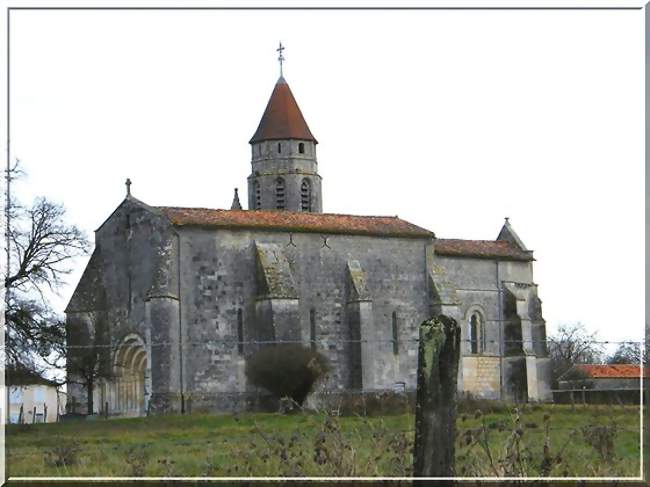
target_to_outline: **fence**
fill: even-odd
[[[21,403],[17,413],[10,411],[9,418],[9,423],[23,424],[46,423],[48,418],[48,409],[47,404],[43,403],[40,409],[40,413],[38,406],[34,405],[33,408],[26,411],[23,403]],[[59,419],[58,410],[56,413],[56,422]]]
[[[414,369],[417,349],[421,338],[412,336],[404,337],[361,339],[337,337],[312,339],[237,340],[232,338],[216,339],[208,339],[198,342],[185,340],[182,345],[166,341],[154,342],[146,345],[153,350],[168,347],[173,350],[182,350],[185,357],[194,356],[199,353],[209,353],[218,358],[222,354],[230,360],[243,360],[255,350],[261,347],[277,344],[299,344],[316,350],[330,356],[347,356],[355,351],[354,347],[365,344],[388,345],[385,350],[392,351],[391,359],[397,364],[413,364],[406,367],[402,365],[400,370]],[[227,411],[255,401],[249,396],[255,396],[255,392],[240,390],[223,390],[217,385],[212,394],[199,382],[188,381],[186,387],[182,392],[183,412],[204,411],[209,408],[210,398],[218,396],[225,399],[218,404],[213,400],[214,408],[224,407]],[[526,357],[521,351],[513,355],[492,355],[471,353],[470,348],[473,340],[460,338],[460,342],[462,349],[461,356],[482,359],[494,358],[501,360]],[[601,340],[578,340],[575,345],[642,345],[641,342],[630,340],[621,341]],[[351,392],[355,390],[344,376],[351,369],[345,369],[345,365],[337,364],[340,369],[337,386]],[[548,344],[551,340],[526,341],[519,340],[485,340],[486,343],[515,344],[519,347],[527,343]],[[115,344],[97,344],[93,345],[69,345],[69,350],[86,349],[107,349],[113,351],[117,348]],[[111,405],[106,408],[105,399],[98,398],[96,412],[106,415],[112,415],[118,410]],[[222,360],[215,376],[209,378],[211,383],[218,381],[218,375],[229,367],[227,360]],[[570,402],[570,394],[563,392],[554,393],[557,402]],[[141,388],[141,385],[126,377],[120,377],[120,383],[127,388],[132,383]],[[607,400],[605,394],[586,393],[591,399],[602,401]],[[82,413],[81,402],[74,406],[74,397],[71,412]],[[505,387],[502,383],[500,388],[493,397],[503,397]],[[629,402],[630,393],[619,394],[619,400]],[[414,388],[415,377],[410,372],[408,388]],[[405,377],[396,377],[395,387]],[[501,379],[503,381],[503,366],[499,364]],[[141,413],[147,412],[148,408],[143,405]],[[549,355],[541,355],[537,358],[545,358]],[[502,346],[502,351],[509,348]],[[234,407],[227,407],[228,402]],[[117,362],[116,367],[122,366]],[[618,401],[615,395],[613,400]]]
[[[226,350],[221,347],[242,351],[245,346],[260,346],[291,343],[308,346],[317,342],[325,351],[341,352],[340,344],[375,343],[392,344],[393,355],[398,355],[401,346],[407,344],[418,351],[417,363],[409,353],[403,355],[417,364],[417,392],[407,389],[405,382],[399,382],[400,386],[392,389],[370,391],[361,389],[331,390],[326,389],[318,391],[316,396],[329,411],[336,410],[338,415],[359,412],[364,416],[393,414],[393,409],[387,406],[393,402],[395,413],[404,412],[415,413],[415,427],[399,431],[414,435],[414,476],[451,476],[454,471],[456,416],[457,369],[461,353],[461,345],[472,341],[460,339],[460,330],[455,321],[445,321],[446,316],[421,324],[419,337],[383,339],[348,339],[292,340],[255,340],[243,341],[230,339],[183,343],[183,350],[196,351],[198,346],[210,350]],[[640,398],[639,390],[623,389],[596,390],[590,389],[561,389],[552,391],[558,403],[564,402],[574,404],[580,401],[584,404],[599,403],[616,403],[622,406],[627,403],[637,403]],[[203,392],[185,392],[185,413],[204,412],[201,401],[212,394]],[[220,391],[213,394],[241,399],[248,395],[260,403],[260,397],[266,397],[255,392],[229,391]],[[109,403],[104,402],[100,405],[102,416],[109,417]],[[601,341],[590,343],[609,344],[635,344],[639,342],[629,341],[622,342]],[[159,342],[148,345],[153,348],[173,346],[171,342]],[[105,345],[77,345],[69,348],[99,348]],[[269,401],[265,409],[276,408],[276,403]],[[35,407],[32,413],[32,421],[36,423],[37,413]],[[432,331],[438,324],[437,333],[424,331],[427,325]],[[529,342],[522,340],[511,340],[522,346]],[[561,429],[546,427],[546,433]],[[515,433],[521,429],[516,426]]]
[[[553,403],[564,404],[605,404],[609,405],[624,404],[633,404],[640,405],[643,392],[640,388],[635,389],[625,388],[591,389],[579,389],[556,389],[552,390],[553,398]]]

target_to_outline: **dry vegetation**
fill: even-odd
[[[382,416],[341,416],[331,411],[316,413],[274,414],[198,415],[88,421],[9,427],[7,433],[7,464],[10,476],[186,476],[352,477],[357,476],[409,477],[411,473],[414,416],[408,413]],[[492,402],[460,403],[457,423],[456,474],[465,477],[487,476],[494,477],[639,476],[639,407],[539,405],[514,407]]]

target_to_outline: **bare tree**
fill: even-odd
[[[571,389],[593,389],[593,382],[591,378],[587,372],[576,367],[572,367],[561,376],[562,381],[566,381]]]
[[[641,343],[633,342],[627,342],[625,343],[621,343],[614,353],[607,358],[607,364],[633,364],[638,365],[642,359],[645,366],[648,363],[647,358],[647,350],[641,351]]]
[[[55,356],[65,339],[65,327],[62,319],[52,310],[47,298],[47,292],[56,292],[63,282],[63,277],[71,272],[70,264],[73,258],[87,254],[90,245],[83,232],[77,227],[65,222],[65,208],[42,197],[36,199],[30,207],[24,207],[8,189],[5,210],[7,226],[5,289],[6,305],[5,343],[8,365],[24,367],[34,372],[40,372],[43,364],[54,366],[60,365],[60,356]],[[9,189],[12,182],[23,174],[17,163],[6,171],[5,178]]]
[[[94,396],[95,388],[101,380],[109,380],[114,378],[111,362],[111,356],[107,320],[103,311],[94,311],[86,314],[86,320],[73,320],[67,324],[67,338],[64,351],[66,359],[67,382],[80,384],[85,390],[87,397],[87,414],[94,414]]]
[[[87,254],[89,244],[83,232],[75,226],[64,222],[65,210],[62,205],[51,202],[42,197],[36,199],[32,207],[22,210],[16,210],[16,218],[9,231],[10,251],[13,255],[15,264],[5,278],[5,287],[24,291],[35,290],[42,294],[44,286],[53,291],[62,284],[62,276],[67,274],[72,270],[67,266],[71,258]]]
[[[561,325],[556,333],[548,338],[548,343],[549,355],[551,359],[553,387],[557,388],[557,381],[559,377],[570,369],[574,364],[588,364],[599,363],[603,360],[604,349],[603,345],[599,342],[596,332],[589,332],[584,325],[580,323]]]

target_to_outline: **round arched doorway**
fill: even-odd
[[[114,365],[114,377],[113,412],[118,415],[137,416],[146,414],[149,396],[149,387],[147,373],[147,356],[145,344],[141,337],[136,334],[130,334],[123,339],[115,354]]]

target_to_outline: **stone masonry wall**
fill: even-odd
[[[507,395],[513,396],[510,374],[517,369],[510,364],[502,364],[499,358],[502,354],[506,355],[516,348],[512,343],[500,343],[513,337],[509,334],[514,330],[520,330],[521,324],[509,301],[511,297],[502,282],[512,282],[533,284],[532,262],[502,261],[461,257],[436,256],[436,263],[445,269],[448,278],[457,288],[457,293],[461,302],[460,315],[464,318],[461,324],[462,354],[461,382],[464,391],[487,397],[499,397],[501,386]],[[479,311],[485,320],[485,349],[478,354],[472,354],[469,341],[469,319],[473,311]],[[538,341],[545,338],[545,327],[541,314],[541,303],[535,295],[531,305],[537,308],[533,314],[536,320],[534,324],[534,339]],[[545,348],[538,343],[536,350],[538,357],[545,356]]]
[[[154,408],[179,407],[181,384],[187,401],[196,409],[232,408],[244,404],[255,404],[256,389],[246,385],[244,358],[254,350],[249,343],[239,343],[238,329],[242,328],[244,342],[268,337],[268,330],[255,329],[263,314],[284,312],[298,315],[300,339],[309,347],[312,314],[316,325],[316,348],[329,358],[333,370],[323,388],[341,390],[359,388],[361,376],[364,389],[391,389],[396,382],[404,382],[408,389],[414,388],[416,379],[418,325],[431,314],[432,298],[426,267],[426,248],[433,242],[426,238],[418,239],[200,228],[173,228],[163,215],[136,200],[126,199],[96,233],[96,280],[82,278],[68,309],[70,321],[84,311],[83,298],[89,287],[102,286],[111,345],[117,346],[123,337],[134,332],[147,341],[168,341],[169,357],[160,357],[166,347],[150,349]],[[503,331],[518,324],[499,282],[533,283],[532,263],[435,256],[435,263],[445,269],[448,280],[458,288],[464,355],[461,382],[466,390],[486,389],[485,395],[491,397],[510,370],[515,370],[518,361],[511,361],[500,370]],[[270,302],[260,299],[256,243],[278,245],[287,261],[297,290],[298,301]],[[359,337],[359,305],[352,304],[350,262],[365,280],[369,302],[364,301],[364,338],[372,341],[362,347],[349,341]],[[477,309],[485,319],[486,348],[479,354],[470,354],[468,316]],[[541,308],[535,289],[530,302],[534,339],[545,336]],[[397,351],[393,350],[393,321],[397,326]],[[372,370],[372,374],[359,374],[358,365],[363,348],[362,370]],[[544,349],[535,349],[536,355],[543,356]]]
[[[322,212],[322,180],[318,172],[318,165],[316,161],[316,146],[313,142],[300,140],[287,139],[260,142],[252,145],[252,171],[248,178],[248,209],[256,209],[255,202],[256,198],[255,183],[259,184],[261,205],[258,209],[276,209],[276,179],[281,176],[285,184],[284,195],[285,209],[292,211],[301,211],[301,186],[304,179],[308,179],[311,189],[311,206],[313,212]],[[303,144],[305,152],[300,154],[298,150],[299,144]],[[279,143],[282,147],[282,153],[277,153],[277,147]]]
[[[107,337],[113,354],[124,337],[135,333],[146,342],[146,337],[150,335],[155,342],[168,341],[178,336],[178,317],[168,316],[162,321],[157,308],[161,302],[166,307],[171,306],[168,295],[177,288],[175,265],[174,231],[168,220],[137,200],[126,198],[96,232],[93,262],[97,278],[90,282],[82,277],[66,311],[68,323],[72,326],[81,311],[96,311],[96,305],[88,306],[89,296],[101,291],[103,302],[100,309],[106,309]],[[153,389],[167,394],[178,389],[178,348],[176,339],[176,344],[158,346],[153,350],[159,364],[153,375]],[[156,303],[148,308],[147,304],[152,292],[156,295]],[[159,353],[168,349],[168,357],[162,358]],[[152,316],[154,324],[153,329],[148,329]]]
[[[374,344],[376,350],[374,367],[379,371],[375,386],[391,388],[398,381],[406,382],[408,387],[414,387],[417,356],[417,326],[426,318],[430,306],[424,267],[426,239],[385,238],[338,235],[321,236],[316,234],[197,229],[186,228],[181,230],[181,260],[183,336],[188,351],[184,357],[186,391],[197,394],[213,394],[215,404],[234,391],[245,392],[244,368],[249,346],[244,346],[243,354],[237,344],[237,324],[239,309],[242,315],[245,341],[255,339],[256,280],[255,241],[280,244],[288,260],[299,292],[299,316],[303,343],[310,344],[310,309],[315,312],[317,348],[329,358],[332,368],[330,380],[324,387],[341,389],[350,387],[351,334],[346,313],[348,279],[347,264],[349,259],[358,260],[367,277],[367,284],[373,303],[374,339],[381,340]],[[392,336],[392,312],[398,313],[399,349],[397,356],[393,353]]]

